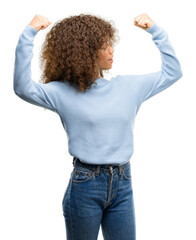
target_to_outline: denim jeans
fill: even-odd
[[[132,184],[130,161],[122,165],[110,165],[106,164],[102,165],[87,164],[80,161],[77,157],[73,157],[73,170],[71,173],[69,181],[63,197],[62,204],[63,215],[65,220],[66,235],[68,240],[97,240],[100,226],[101,226],[104,240],[136,240],[135,214]]]

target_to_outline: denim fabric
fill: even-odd
[[[101,226],[104,240],[136,240],[135,214],[132,184],[130,161],[123,165],[101,165],[87,164],[82,162],[77,158],[74,157],[73,162],[73,170],[70,176],[69,182],[65,191],[62,203],[63,214],[65,221],[67,240],[97,240],[100,226]]]

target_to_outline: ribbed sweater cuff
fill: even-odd
[[[158,31],[159,29],[160,31],[160,26],[158,25],[154,22],[153,26],[152,26],[148,29],[145,31],[151,34],[153,34],[153,33]]]
[[[34,38],[35,36],[38,32],[35,28],[29,25],[26,25],[25,30],[24,28],[25,33],[26,31],[30,37]]]

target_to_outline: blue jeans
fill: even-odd
[[[130,161],[123,165],[110,165],[106,164],[102,165],[87,164],[80,161],[78,158],[74,157],[73,162],[73,170],[70,176],[69,182],[65,191],[62,203],[63,214],[65,221],[67,240],[97,240],[100,226],[101,226],[104,240],[136,240],[135,214],[132,184]]]

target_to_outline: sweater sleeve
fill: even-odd
[[[173,84],[179,79],[182,77],[182,72],[181,67],[179,61],[176,56],[175,52],[169,40],[168,41],[168,36],[165,30],[155,23],[154,24],[154,25],[145,31],[152,35],[152,39],[159,50],[160,51],[162,63],[160,71],[155,72],[142,75],[139,75],[136,77],[137,83],[136,83],[139,87],[139,99],[141,104],[143,102],[155,95],[167,88]]]
[[[33,42],[34,38],[38,32],[36,29],[29,25],[27,25],[20,36],[18,42],[15,52],[14,75],[14,91],[17,96],[26,101],[32,104],[42,107],[46,108],[52,111],[57,112],[56,105],[53,97],[53,91],[54,91],[52,82],[47,84],[34,82],[31,77],[31,60],[33,56],[33,48],[34,44]]]

